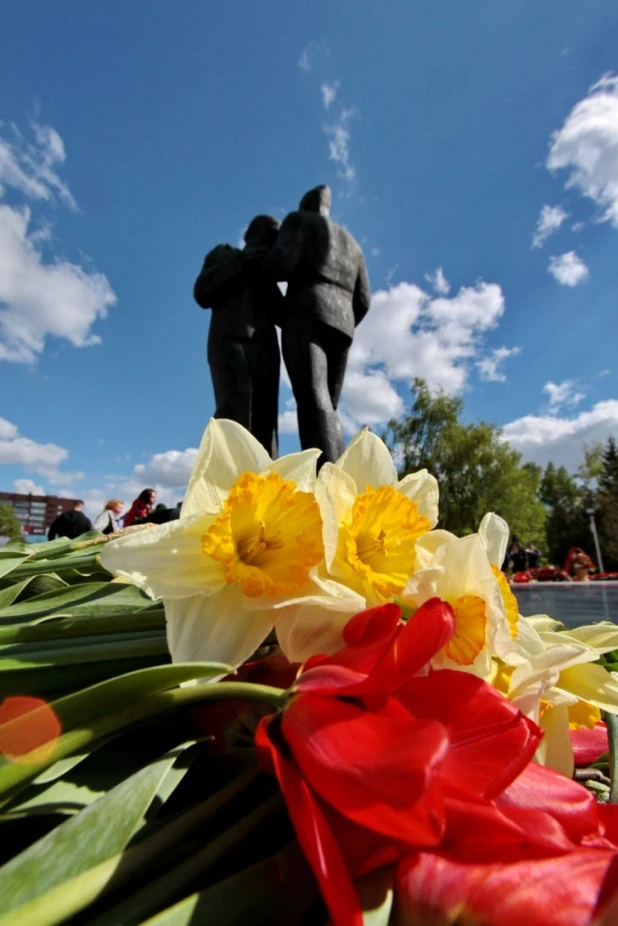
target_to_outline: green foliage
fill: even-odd
[[[573,476],[562,466],[557,468],[550,462],[545,469],[540,486],[539,497],[547,509],[546,531],[547,541],[547,558],[550,563],[562,567],[571,548],[575,545],[590,551],[593,542],[585,509],[584,491]]]
[[[437,478],[440,490],[440,526],[460,536],[476,531],[484,514],[492,510],[506,519],[512,532],[519,535],[525,542],[532,541],[543,549],[545,511],[537,496],[542,470],[532,464],[521,465],[521,455],[504,442],[499,428],[486,422],[464,424],[460,419],[463,409],[462,400],[439,391],[433,394],[422,379],[415,379],[413,386],[415,395],[411,410],[399,420],[390,421],[385,439],[399,466],[400,477],[424,467]]]
[[[596,502],[600,544],[604,560],[605,570],[618,570],[618,448],[615,440],[611,437],[607,442],[603,456],[603,469],[599,477],[599,483]]]
[[[0,502],[0,537],[6,537],[10,541],[18,541],[22,540],[21,525],[14,512],[13,508],[9,505]]]

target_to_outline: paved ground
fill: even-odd
[[[599,582],[584,583],[532,583],[525,585],[512,584],[512,588],[517,597],[522,615],[529,616],[537,614],[547,614],[561,621],[569,628],[602,620],[608,620],[618,624],[618,582]]]

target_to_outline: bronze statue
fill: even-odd
[[[245,245],[242,250],[227,244],[218,245],[206,255],[203,268],[194,285],[194,298],[201,308],[212,308],[207,351],[216,402],[215,418],[231,418],[241,424],[255,436],[274,459],[278,451],[277,431],[280,355],[275,326],[280,320],[283,297],[274,280],[263,275],[262,266],[277,237],[279,222],[271,216],[261,215],[253,219],[244,235]]]
[[[264,271],[277,280],[288,284],[282,315],[282,351],[296,400],[301,445],[303,449],[317,447],[323,451],[318,464],[335,461],[344,450],[344,440],[337,410],[343,384],[348,355],[355,329],[370,308],[370,285],[361,247],[348,231],[330,219],[331,192],[328,186],[318,186],[307,193],[300,202],[299,210],[288,215],[281,226],[275,246],[265,260]]]

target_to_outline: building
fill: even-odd
[[[0,503],[12,507],[17,518],[21,523],[23,533],[33,535],[46,535],[53,520],[62,512],[72,510],[76,500],[52,496],[28,495],[13,493],[0,492]]]

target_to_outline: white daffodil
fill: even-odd
[[[331,605],[335,616],[343,609],[348,619],[355,604],[327,587],[316,588],[310,575],[323,560],[322,521],[314,493],[317,450],[309,450],[272,461],[258,441],[234,421],[212,420],[206,429],[196,458],[180,520],[116,539],[105,546],[101,558],[104,567],[115,574],[127,578],[154,598],[163,598],[166,613],[168,642],[173,661],[211,660],[238,666],[260,646],[275,624],[284,653],[293,660],[311,655],[306,642],[312,638],[328,644],[329,624],[323,618],[316,634],[311,622],[324,602]],[[332,647],[341,641],[341,630],[336,617],[331,623]],[[304,606],[312,610],[300,616]]]
[[[517,642],[518,654],[513,665],[495,665],[492,682],[529,717],[539,723],[546,733],[537,752],[537,760],[569,775],[573,772],[573,754],[567,729],[583,726],[591,728],[601,719],[601,709],[618,714],[618,680],[601,665],[595,664],[600,655],[618,648],[618,627],[608,621],[560,632],[554,629],[560,623],[544,615],[529,618],[521,617]],[[521,657],[525,652],[527,659],[522,662]]]
[[[478,535],[486,551],[491,567],[492,572],[497,583],[509,625],[510,634],[513,639],[518,636],[519,612],[518,603],[501,568],[505,558],[508,544],[509,530],[507,522],[502,518],[494,513],[489,513],[484,516],[479,527]]]
[[[470,535],[461,539],[444,537],[436,548],[429,566],[414,573],[403,591],[402,600],[416,609],[431,597],[439,597],[451,605],[455,615],[455,633],[447,646],[435,659],[435,665],[464,669],[482,677],[490,674],[492,653],[506,654],[511,648],[511,637],[501,596],[483,544],[478,535]]]
[[[321,570],[316,582],[338,583],[353,592],[368,607],[379,605],[400,594],[417,565],[417,541],[435,526],[438,516],[438,484],[425,469],[410,475],[399,481],[391,455],[384,442],[365,428],[355,437],[335,464],[325,464],[320,471],[315,492],[322,516],[325,559],[325,573]]]

